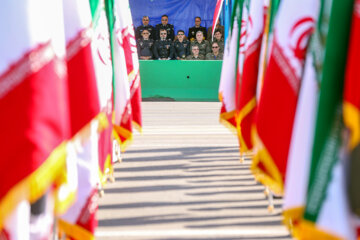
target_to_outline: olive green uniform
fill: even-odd
[[[200,55],[196,58],[194,55],[190,55],[186,57],[186,60],[205,60],[205,59],[204,55],[198,54]]]
[[[206,54],[211,52],[211,48],[210,43],[206,40],[202,40],[202,42],[200,43],[197,41],[192,41],[190,45],[190,50],[192,53],[192,47],[194,46],[198,46],[199,48],[199,54],[204,55],[202,56],[206,56]]]
[[[212,53],[208,53],[206,56],[206,60],[223,60],[223,55],[222,53],[218,53],[218,55],[216,56]]]

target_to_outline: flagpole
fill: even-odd
[[[264,33],[264,40],[263,40],[265,44],[264,47],[262,54],[262,56],[260,56],[261,60],[260,70],[259,74],[260,78],[260,84],[258,85],[259,91],[259,93],[261,93],[261,89],[263,85],[265,75],[265,71],[267,64],[267,57],[268,47],[268,43],[270,28],[271,9],[272,5],[272,1],[270,0],[269,2],[268,13],[267,13],[265,26]]]

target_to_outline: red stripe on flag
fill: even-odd
[[[212,31],[212,35],[213,37],[216,27],[215,28],[217,21],[219,18],[221,10],[224,0],[217,0],[216,6],[215,9],[213,18],[213,22],[212,26],[213,26]]]
[[[274,176],[274,172],[279,174],[282,182],[277,182],[277,189],[282,189],[285,176],[290,142],[297,101],[297,91],[300,79],[296,78],[295,71],[289,66],[281,49],[274,39],[273,52],[270,58],[269,64],[265,78],[261,97],[255,122],[258,136],[264,147],[270,155],[267,159],[259,157],[259,162],[264,161],[264,174],[273,179],[277,179],[277,176]],[[268,169],[268,166],[275,166],[276,169]],[[263,181],[266,185],[266,180]],[[252,167],[256,169],[257,166]]]
[[[83,127],[93,119],[100,111],[99,100],[95,73],[91,50],[90,40],[86,35],[86,31],[82,31],[67,45],[68,60],[67,64],[68,68],[69,88],[70,103],[72,135],[74,135]]]
[[[6,199],[6,195],[10,193],[12,197],[17,197],[33,201],[42,195],[45,191],[62,172],[65,162],[61,163],[59,159],[65,156],[56,154],[46,167],[41,168],[41,173],[37,172],[40,167],[45,165],[51,154],[70,134],[67,83],[65,63],[56,58],[51,49],[50,43],[29,51],[26,55],[10,68],[8,72],[0,77],[0,84],[10,80],[10,84],[17,83],[0,100],[0,109],[2,116],[0,123],[1,136],[0,141],[0,155],[2,160],[0,166],[0,175],[2,179],[0,186],[0,228],[2,223],[4,211],[10,211],[9,204],[13,207],[22,199]],[[22,187],[17,194],[8,190],[18,187]],[[7,78],[11,75],[15,78]],[[7,205],[7,209],[2,208]]]
[[[243,73],[239,101],[239,108],[240,112],[239,117],[239,122],[241,134],[242,142],[243,144],[239,146],[243,152],[251,150],[253,146],[251,135],[251,129],[255,112],[256,102],[256,95],[257,81],[259,65],[259,60],[261,49],[262,34],[253,44],[249,46],[245,53],[245,59],[243,69]]]

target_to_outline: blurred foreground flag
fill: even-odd
[[[283,193],[288,154],[296,108],[299,89],[301,84],[301,80],[305,56],[309,38],[313,30],[319,7],[319,1],[308,0],[302,1],[282,0],[279,7],[275,22],[269,62],[267,67],[258,107],[255,123],[256,126],[255,139],[257,147],[257,151],[251,168],[257,180],[266,185],[276,194],[281,194]]]
[[[0,32],[6,33],[0,42],[0,111],[3,116],[0,121],[0,130],[1,134],[0,143],[0,229],[2,228],[5,220],[22,200],[27,200],[32,203],[38,199],[56,182],[58,187],[64,179],[66,148],[65,141],[70,135],[68,92],[65,57],[65,45],[63,31],[62,2],[41,0],[37,1],[25,1],[20,4],[13,1],[3,1],[0,10]]]
[[[360,175],[359,176],[360,168],[360,73],[358,57],[360,54],[360,48],[359,44],[360,40],[360,0],[355,1],[354,9],[350,42],[348,54],[343,102],[344,106],[344,121],[346,126],[350,131],[350,144],[349,148],[350,152],[349,181],[349,201],[352,209],[355,214],[360,217],[360,193],[359,189]]]
[[[345,139],[342,111],[343,90],[350,29],[354,0],[332,0],[331,11],[322,70],[320,77],[320,93],[315,128],[309,175],[306,204],[303,219],[300,224],[300,239],[356,239],[356,229],[351,220],[346,191],[346,164],[348,150]]]
[[[75,166],[71,176],[76,178],[74,182],[78,184],[77,191],[74,193],[75,201],[68,211],[64,213],[59,217],[58,228],[61,235],[66,234],[67,237],[73,239],[94,239],[93,234],[97,225],[95,217],[97,206],[96,199],[97,183],[99,182],[98,143],[98,132],[103,121],[99,121],[99,119],[106,118],[104,113],[99,114],[100,110],[100,105],[96,79],[91,47],[92,33],[93,33],[91,25],[92,21],[90,8],[88,0],[63,0],[64,6],[64,14],[66,45],[66,55],[67,59],[70,99],[71,115],[72,137],[73,153],[68,155],[68,161],[74,162]],[[70,192],[72,187],[68,186]]]

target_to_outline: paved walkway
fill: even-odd
[[[98,239],[142,239],[146,240],[165,239],[169,240],[190,239],[197,240],[220,239],[224,240],[237,239],[291,239],[286,229],[281,223],[281,200],[275,200],[275,210],[272,214],[267,211],[267,202],[263,192],[265,187],[255,182],[249,170],[250,161],[240,164],[236,137],[218,122],[220,103],[182,102],[143,102],[143,118],[144,122],[143,135],[135,135],[133,143],[123,157],[123,162],[115,166],[115,183],[108,184],[105,191],[105,196],[101,198],[98,215],[99,227],[96,235]]]

